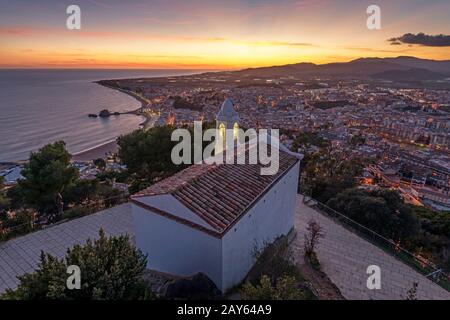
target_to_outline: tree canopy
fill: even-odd
[[[316,133],[304,132],[300,132],[296,137],[293,142],[291,148],[292,151],[297,152],[299,148],[300,149],[304,150],[313,145],[319,147],[325,147],[329,146],[329,141],[326,140]]]
[[[303,174],[304,180],[301,184],[312,197],[324,203],[343,190],[357,186],[356,177],[362,174],[364,163],[364,159],[351,156],[344,151],[336,150],[331,147],[325,147],[319,153],[309,154],[305,159]]]
[[[3,176],[0,176],[0,216],[4,210],[8,207],[9,203],[4,191],[3,192],[4,184],[4,180]]]
[[[422,254],[429,252],[436,261],[443,267],[450,271],[450,215],[446,212],[437,212],[425,207],[415,206],[411,206],[412,209],[419,218],[421,225],[421,233],[416,245],[424,251]]]
[[[286,276],[280,277],[274,286],[269,277],[264,275],[260,278],[260,282],[256,285],[253,285],[249,282],[245,283],[242,288],[240,292],[243,300],[303,300],[307,299],[307,295],[305,293],[298,289],[297,285],[298,285],[297,281],[294,277]]]
[[[173,163],[171,159],[171,151],[177,142],[171,141],[171,134],[175,127],[169,126],[162,126],[148,129],[148,130],[141,129],[120,137],[118,141],[119,147],[119,156],[121,160],[127,167],[128,172],[135,175],[140,178],[151,180],[163,174],[169,174],[174,172],[177,168]]]
[[[373,230],[390,239],[396,240],[409,240],[418,236],[420,226],[418,218],[410,208],[405,204],[400,196],[397,192],[383,189],[372,191],[366,191],[358,189],[348,189],[340,193],[328,201],[327,205],[340,212],[359,223]]]
[[[100,170],[104,170],[106,167],[106,161],[102,158],[98,158],[93,161],[93,162],[96,167]]]
[[[167,177],[182,169],[186,168],[187,164],[183,164],[177,165],[173,163],[171,156],[172,150],[179,142],[177,141],[171,141],[172,132],[177,128],[173,126],[160,126],[147,129],[140,129],[126,135],[121,136],[118,140],[119,148],[119,157],[123,164],[127,165],[127,172],[131,175],[132,185],[130,188],[130,193],[138,191],[152,184],[155,180]],[[203,123],[202,128],[204,130],[215,127],[213,123]],[[184,129],[189,129],[193,138],[193,127],[184,127]],[[209,143],[202,141],[202,149]],[[191,142],[192,149],[195,142],[192,137]]]
[[[19,180],[17,185],[10,188],[6,191],[0,190],[0,219],[2,223],[0,227],[4,230],[10,228],[2,235],[7,238],[16,234],[23,234],[33,228],[33,223],[37,221],[37,226],[43,223],[51,223],[63,219],[76,217],[95,212],[123,202],[126,198],[126,193],[114,188],[111,182],[116,176],[121,176],[123,172],[117,173],[112,172],[111,179],[107,179],[111,172],[101,171],[106,179],[80,179],[78,170],[70,165],[70,155],[66,150],[64,142],[60,141],[45,146],[35,153],[31,154],[28,162],[22,171],[23,179]]]
[[[62,212],[63,204],[62,194],[66,187],[75,181],[78,177],[78,169],[69,166],[70,162],[71,156],[66,149],[66,145],[62,140],[46,145],[37,152],[31,154],[29,160],[25,165],[21,173],[24,179],[19,180],[18,187],[25,203],[34,208],[41,213],[45,213],[50,215]]]
[[[356,135],[352,135],[349,139],[349,144],[353,147],[357,147],[365,144],[366,140],[365,136],[361,135],[362,134],[358,134]]]

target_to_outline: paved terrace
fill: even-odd
[[[298,195],[295,224],[298,234],[294,243],[297,254],[302,254],[305,229],[309,220],[313,218],[323,227],[325,235],[318,247],[317,254],[323,269],[347,299],[404,299],[407,290],[412,287],[413,282],[418,282],[418,299],[450,299],[449,293],[431,281],[378,248],[355,235],[336,223],[302,203],[302,198]],[[82,244],[89,238],[97,238],[99,228],[103,229],[107,235],[115,235],[126,234],[133,235],[131,211],[128,203],[119,206],[35,232],[0,244],[0,293],[9,288],[15,288],[18,283],[16,276],[33,271],[37,267],[41,250],[61,258],[65,256],[66,250],[76,244]],[[381,267],[382,290],[367,290],[366,285],[366,267],[372,263]]]

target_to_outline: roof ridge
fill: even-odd
[[[265,177],[260,180],[255,177],[259,174],[254,167],[256,165],[246,165],[242,166],[236,165],[226,166],[225,163],[217,165],[210,165],[202,174],[198,172],[196,176],[184,181],[165,193],[172,196],[213,229],[217,233],[222,236],[253,207],[258,200],[262,197],[299,162],[299,159],[286,153],[282,153],[280,160],[280,170],[277,174]],[[191,221],[191,226],[195,228],[201,225],[197,222]],[[235,202],[236,192],[240,192],[238,198]],[[216,186],[217,194],[211,190]],[[156,193],[150,194],[146,193],[147,196],[157,195]],[[140,202],[137,198],[131,200]],[[231,192],[225,189],[232,188]],[[214,185],[215,180],[218,185]],[[218,175],[214,174],[218,171]],[[236,169],[229,169],[233,167]]]

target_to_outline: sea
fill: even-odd
[[[140,103],[133,98],[121,92],[98,85],[93,81],[108,79],[120,79],[129,78],[174,76],[201,73],[202,70],[88,70],[0,69],[0,162],[12,162],[28,159],[30,152],[37,150],[46,144],[59,140],[64,140],[70,153],[74,154],[88,150],[115,140],[119,136],[130,132],[138,128],[145,118],[135,115],[123,115],[106,118],[89,118],[87,114],[100,112],[103,108],[112,111],[121,111],[134,110],[140,107]]]

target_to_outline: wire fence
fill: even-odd
[[[304,198],[304,203],[313,208],[320,213],[332,218],[335,221],[347,229],[373,244],[389,254],[392,255],[433,281],[448,291],[450,291],[450,276],[435,264],[433,262],[418,254],[413,253],[402,247],[397,243],[387,238],[351,219],[345,215],[322,203],[304,194],[302,194]]]
[[[47,221],[40,221],[37,219],[29,219],[31,220],[24,223],[15,224],[13,223],[0,224],[0,243],[11,239],[12,238],[30,233],[42,229],[64,222],[100,211],[129,201],[129,196],[122,194],[115,196],[101,199],[66,209],[63,213],[50,223]],[[45,214],[40,216],[46,216]]]

